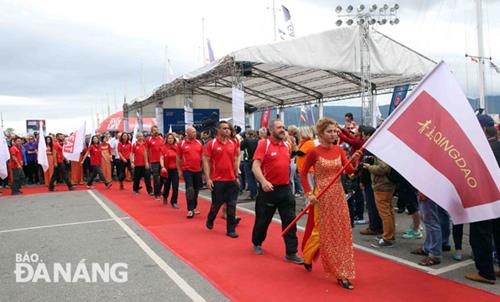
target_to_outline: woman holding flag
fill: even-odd
[[[312,262],[317,257],[320,250],[322,263],[325,271],[332,274],[337,280],[338,284],[347,289],[354,289],[350,280],[354,279],[355,274],[351,227],[348,207],[340,179],[336,180],[317,201],[308,180],[308,172],[312,166],[315,172],[315,193],[322,191],[334,176],[348,161],[342,149],[333,143],[339,138],[336,132],[337,123],[329,118],[319,120],[316,126],[320,141],[320,145],[310,150],[307,155],[300,174],[302,184],[307,197],[307,201],[314,204],[310,211],[302,245],[304,265],[308,271],[312,271]],[[345,171],[348,175],[354,173],[355,169],[354,165],[348,165]]]

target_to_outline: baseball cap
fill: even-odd
[[[482,128],[483,127],[493,127],[495,124],[493,119],[491,116],[484,114],[482,114],[477,116],[479,122]]]

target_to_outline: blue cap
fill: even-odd
[[[482,114],[477,116],[479,122],[481,126],[481,127],[485,128],[486,127],[494,127],[494,123],[495,124],[493,119],[491,116],[484,114]]]

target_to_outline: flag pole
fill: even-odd
[[[320,193],[316,195],[316,199],[318,199],[322,197],[335,182],[340,176],[351,164],[354,160],[355,158],[353,155],[348,162],[340,169],[330,181],[323,189]],[[281,234],[283,238],[288,232],[297,222],[303,215],[305,215],[308,210],[314,205],[311,202],[308,206],[303,209],[289,225],[285,228]],[[363,146],[356,152],[363,152],[364,150],[364,146]]]

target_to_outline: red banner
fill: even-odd
[[[271,108],[267,108],[266,110],[262,111],[261,119],[260,128],[267,128],[269,123],[271,112]]]

